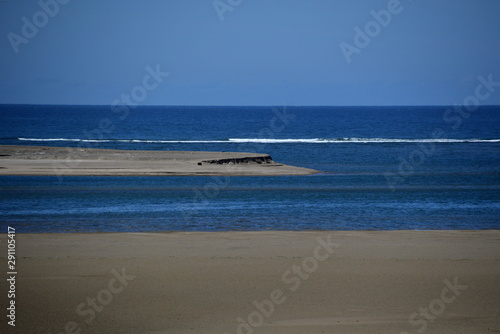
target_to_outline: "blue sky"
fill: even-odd
[[[461,104],[468,95],[473,95],[481,76],[500,83],[500,0],[381,0],[164,0],[117,0],[95,1],[61,0],[23,1],[7,0],[0,3],[0,103],[95,104],[108,105],[129,95],[135,103],[147,105],[442,105]],[[481,104],[500,104],[500,87],[485,100]],[[156,82],[149,72],[156,70],[163,73]],[[340,45],[349,45],[349,50],[357,50],[347,56]],[[358,36],[356,45],[356,30],[367,36]]]

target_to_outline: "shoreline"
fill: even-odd
[[[88,149],[68,147],[0,145],[0,175],[53,176],[197,176],[263,176],[308,175],[321,173],[315,170],[276,163],[268,154],[233,152],[175,151],[114,150],[110,149]]]
[[[397,232],[406,233],[441,233],[454,232],[458,233],[491,232],[500,232],[500,229],[489,228],[491,229],[405,229],[382,229],[378,230],[374,229],[346,230],[348,229],[330,230],[262,230],[264,229],[256,230],[179,230],[129,231],[80,231],[48,232],[16,232],[17,234],[22,235],[85,235],[89,236],[108,235],[114,234],[119,235],[146,234],[156,234],[160,235],[167,234],[229,234],[280,233],[341,233],[399,233]],[[499,258],[500,256],[500,247],[499,249]]]
[[[343,333],[416,333],[425,326],[428,333],[492,333],[500,330],[500,289],[498,285],[500,253],[500,230],[464,230],[412,231],[397,231],[203,232],[107,233],[22,233],[16,234],[17,278],[16,304],[17,312],[16,329],[24,333],[39,332],[60,333],[68,324],[86,333],[120,332],[127,333],[237,333],[244,322],[256,333],[271,334],[287,334],[336,332]],[[0,264],[6,268],[6,251],[0,254]],[[419,314],[425,308],[432,319]],[[5,298],[1,298],[0,307],[7,307]],[[0,243],[6,241],[7,235],[1,234]]]

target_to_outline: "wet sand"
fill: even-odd
[[[228,333],[298,334],[341,333],[500,333],[500,231],[324,231],[320,232],[113,233],[77,234],[17,234],[16,329],[4,331],[6,319],[3,314],[2,333]],[[2,248],[0,264],[6,274],[6,234],[0,236]],[[6,310],[5,279],[0,308]]]

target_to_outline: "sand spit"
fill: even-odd
[[[267,176],[290,175],[311,175],[319,172],[312,169],[290,166],[274,162],[268,154],[249,153],[185,151],[155,151],[92,149],[60,147],[26,146],[16,146],[2,145],[0,149],[0,175],[44,175],[67,176],[208,176]]]

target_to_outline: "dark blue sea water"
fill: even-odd
[[[115,110],[107,106],[0,106],[0,145],[35,145],[146,150],[181,150],[268,152],[276,162],[317,169],[324,173],[310,176],[250,177],[28,177],[0,176],[0,228],[5,231],[8,224],[20,232],[159,231],[293,230],[496,229],[500,227],[500,107],[481,107],[477,110],[448,107],[141,107],[127,110]]]

